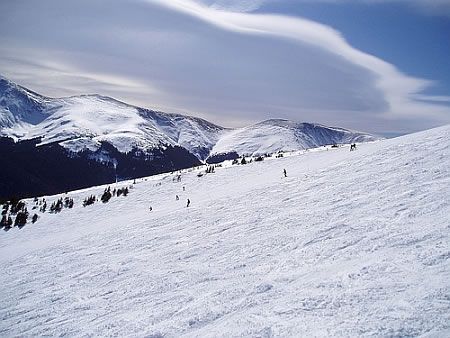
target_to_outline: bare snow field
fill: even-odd
[[[127,197],[113,197],[109,203],[82,207],[81,201],[91,193],[102,194],[104,187],[97,187],[67,194],[75,200],[74,209],[65,209],[59,214],[43,213],[37,223],[0,232],[0,337],[29,336],[216,337],[416,337],[450,337],[450,126],[427,131],[394,139],[359,145],[357,151],[350,152],[348,147],[326,151],[313,151],[241,166],[218,168],[216,173],[197,178],[197,170],[182,174],[182,183],[173,183],[173,175],[161,175],[137,181]],[[191,206],[186,208],[186,198],[191,199]],[[47,197],[48,202],[56,200],[58,196]],[[282,177],[286,167],[288,178]]]

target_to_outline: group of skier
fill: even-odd
[[[178,176],[174,177],[173,181],[181,182],[181,175],[176,175]],[[350,145],[350,151],[352,151],[356,150],[356,143],[354,143]],[[190,199],[188,198],[186,203],[186,207],[189,207],[191,203]],[[283,169],[283,173],[284,177],[287,177],[287,170],[285,169]],[[180,200],[179,195],[176,195],[175,198],[176,202]],[[185,186],[182,187],[183,191],[185,191]],[[152,211],[152,207],[150,205],[150,211]]]
[[[189,198],[188,197],[186,207],[189,207],[191,203]],[[180,199],[179,195],[176,195],[175,198],[176,201],[179,201]],[[153,211],[153,209],[151,205],[149,208],[149,211]],[[182,189],[183,189],[184,192],[186,190],[184,185]],[[182,179],[178,180],[178,183],[180,180]],[[180,176],[181,178],[181,175]]]

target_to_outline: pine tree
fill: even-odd
[[[87,207],[86,206],[94,204],[96,200],[96,197],[93,195],[92,195],[88,197],[83,201],[83,207]]]
[[[8,214],[7,213],[9,209],[9,204],[7,203],[5,203],[2,208],[2,215]]]
[[[25,210],[19,211],[16,216],[15,223],[14,221],[15,226],[22,227],[26,224],[28,216],[28,212],[25,207]]]
[[[62,198],[61,198],[54,202],[53,202],[51,206],[50,207],[50,212],[53,213],[57,213],[61,212],[61,211],[63,207],[63,202]]]
[[[44,201],[42,206],[41,206],[40,210],[42,213],[46,212],[47,205],[46,201]]]
[[[73,198],[66,197],[64,201],[64,207],[67,208],[73,208],[74,202],[73,203]]]
[[[0,223],[0,228],[6,227],[7,225],[7,216],[5,215],[3,215],[1,220]]]
[[[101,201],[104,203],[106,203],[110,200],[112,196],[111,191],[109,186],[108,189],[107,187],[101,197]]]
[[[54,213],[58,213],[62,211],[63,205],[63,199],[62,198],[58,199],[55,203],[54,201],[54,206],[53,211]]]
[[[22,201],[16,199],[12,199],[11,202],[11,207],[10,211],[12,214],[16,214],[20,211],[25,207],[25,203]]]

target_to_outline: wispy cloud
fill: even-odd
[[[267,0],[195,0],[196,2],[210,7],[216,9],[221,10],[225,10],[239,12],[251,12],[257,10],[267,2]]]
[[[346,4],[350,3],[371,5],[374,4],[398,3],[415,8],[421,12],[428,14],[444,16],[450,16],[450,0],[285,0],[284,3],[311,3]],[[267,4],[271,3],[273,4],[280,3],[280,0],[194,0],[197,2],[210,7],[218,9],[222,9],[239,12],[250,12],[255,11]]]
[[[450,107],[443,102],[424,95],[423,90],[431,86],[433,82],[404,75],[392,65],[374,56],[366,54],[350,46],[340,33],[324,25],[304,19],[273,15],[217,10],[218,1],[211,1],[212,8],[187,0],[127,0],[109,3],[99,0],[58,1],[50,0],[21,2],[9,0],[0,3],[0,72],[36,90],[53,96],[91,92],[111,95],[123,100],[153,108],[195,114],[226,125],[236,125],[268,118],[277,117],[339,125],[376,132],[388,130],[404,132],[450,122]]]

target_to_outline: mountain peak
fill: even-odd
[[[200,118],[178,114],[170,114],[137,107],[104,95],[90,94],[59,98],[47,98],[18,85],[1,76],[0,85],[0,135],[13,137],[20,140],[40,137],[43,144],[56,142],[73,152],[99,149],[101,142],[108,142],[121,152],[126,153],[136,148],[144,152],[166,146],[182,146],[202,161],[212,154],[234,152],[241,154],[258,154],[275,152],[281,150],[295,150],[316,147],[328,144],[369,141],[376,139],[370,135],[338,128],[330,128],[318,124],[297,122],[279,118],[269,119],[244,128],[227,129]]]
[[[2,76],[0,78],[0,135],[2,128],[13,128],[16,126],[21,129],[28,125],[35,125],[43,121],[47,117],[43,113],[48,99],[13,82]]]

